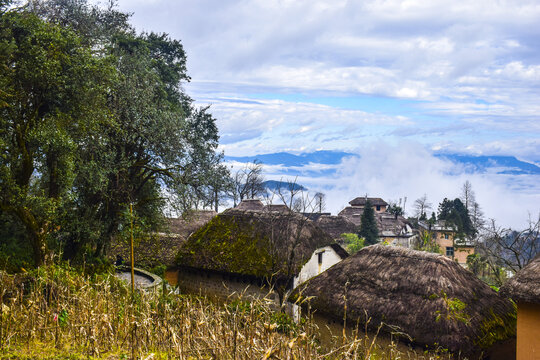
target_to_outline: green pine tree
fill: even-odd
[[[372,245],[378,243],[378,230],[375,218],[375,214],[371,203],[368,199],[366,202],[364,210],[361,217],[361,222],[359,231],[358,236],[365,239],[365,245]]]

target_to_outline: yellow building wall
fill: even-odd
[[[517,355],[516,360],[540,360],[540,304],[520,303],[517,306]]]
[[[474,254],[474,247],[459,247],[454,249],[454,257],[458,262],[460,264],[466,264],[468,255]]]
[[[436,242],[439,246],[444,255],[445,253],[446,255],[446,247],[453,247],[454,245],[453,239],[453,235],[449,233],[447,233],[448,235],[448,239],[445,238],[445,233],[441,232],[436,232],[435,235],[436,239],[435,237]]]

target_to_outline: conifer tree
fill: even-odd
[[[365,204],[364,210],[361,217],[361,222],[359,231],[358,236],[365,239],[365,245],[372,245],[378,243],[378,230],[375,218],[375,214],[371,203],[368,199]]]

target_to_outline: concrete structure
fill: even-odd
[[[540,359],[540,253],[535,258],[520,271],[511,279],[505,283],[501,289],[501,294],[511,297],[517,304],[517,360],[536,360]]]
[[[293,289],[304,282],[313,277],[318,275],[347,257],[348,257],[348,253],[340,246],[336,244],[317,249],[310,258],[304,265],[298,274],[294,279],[293,285]]]
[[[418,224],[421,230],[430,233],[432,238],[440,248],[442,254],[456,261],[462,266],[466,266],[467,256],[475,253],[474,245],[470,240],[457,238],[457,233],[454,227],[448,224],[443,220],[439,220],[434,224],[430,224],[424,221],[419,221]]]

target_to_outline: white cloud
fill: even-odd
[[[327,206],[330,211],[337,213],[353,198],[367,194],[374,197],[381,197],[387,201],[407,198],[407,213],[412,214],[413,201],[425,194],[434,205],[433,211],[437,211],[437,205],[446,197],[452,199],[460,196],[462,184],[467,180],[472,183],[476,198],[485,213],[486,217],[495,219],[500,226],[524,228],[530,212],[533,217],[540,213],[540,187],[537,175],[466,174],[462,172],[455,175],[450,175],[457,170],[454,164],[435,157],[422,147],[415,144],[405,143],[395,146],[382,143],[374,143],[359,149],[359,157],[346,158],[339,166],[337,175],[331,178],[323,177],[314,179],[309,177],[299,178],[298,183],[309,186],[312,191],[323,190],[327,195]]]

